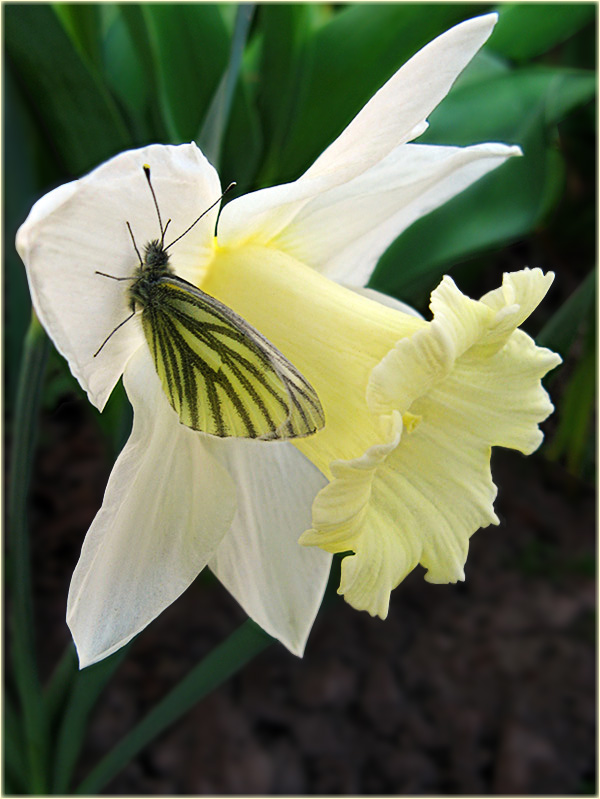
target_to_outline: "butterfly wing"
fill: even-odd
[[[153,300],[145,305],[142,315],[143,329],[167,398],[184,425],[219,437],[231,436],[269,440],[309,436],[324,425],[324,414],[316,392],[298,370],[263,336],[241,317],[219,301],[176,276],[167,275],[155,283]]]

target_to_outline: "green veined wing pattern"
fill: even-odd
[[[185,426],[221,437],[231,436],[269,440],[308,436],[324,426],[324,415],[320,402],[313,388],[294,366],[261,334],[229,308],[182,279],[170,274],[159,279],[154,289],[156,301],[146,304],[142,312],[142,324],[158,374],[169,402]]]

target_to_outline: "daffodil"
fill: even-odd
[[[137,316],[118,329],[95,358],[99,345],[129,315],[127,282],[107,279],[96,272],[130,278],[138,263],[126,222],[142,245],[159,234],[156,214],[142,167],[149,163],[156,195],[175,239],[222,193],[217,173],[194,144],[175,146],[154,145],[120,154],[81,179],[54,190],[35,205],[17,237],[37,315],[95,406],[102,409],[121,375],[134,411],[133,431],[110,476],[102,506],[86,537],[70,588],[67,616],[83,667],[119,649],[180,595],[207,564],[253,619],[297,655],[302,653],[327,581],[332,552],[352,551],[343,561],[341,592],[352,605],[385,617],[391,589],[419,562],[434,583],[462,579],[468,539],[476,529],[495,521],[489,461],[492,444],[533,451],[542,438],[537,426],[552,410],[539,378],[559,360],[516,329],[545,294],[552,279],[535,269],[506,277],[502,288],[474,302],[463,296],[448,277],[432,295],[433,321],[427,322],[396,301],[363,288],[382,252],[403,229],[521,150],[502,144],[481,144],[463,148],[408,144],[426,128],[426,118],[489,35],[497,18],[492,14],[461,23],[422,49],[381,88],[339,137],[299,180],[236,198],[223,208],[215,239],[216,208],[204,216],[169,252],[175,272],[233,309],[269,339],[314,386],[325,411],[325,429],[304,439],[270,442],[215,438],[184,427],[170,406],[157,375]]]

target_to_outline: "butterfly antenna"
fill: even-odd
[[[116,327],[112,331],[105,339],[93,356],[95,358],[100,352],[112,336],[116,332],[128,321],[135,315],[135,311],[124,320]]]
[[[217,200],[198,217],[182,234],[172,241],[164,249],[165,251],[171,247],[175,243],[185,236],[200,220],[220,202],[228,191],[236,185],[236,183],[232,181]]]
[[[135,249],[137,255],[140,262],[140,266],[143,266],[143,261],[139,251],[129,222],[127,221],[126,220],[126,224],[130,234],[134,249]]]
[[[164,243],[164,237],[166,229],[167,228],[163,228],[160,212],[157,200],[151,181],[151,174],[150,167],[147,163],[142,166],[151,192],[158,218],[161,234],[161,242]]]

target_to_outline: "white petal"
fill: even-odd
[[[239,244],[251,237],[255,243],[267,243],[285,228],[311,199],[362,174],[383,159],[394,149],[423,132],[426,127],[426,117],[442,100],[459,74],[490,35],[497,18],[497,14],[488,14],[459,24],[437,38],[416,54],[378,91],[337,139],[327,149],[298,181],[262,190],[234,200],[225,207],[220,220],[219,241],[226,245]]]
[[[464,148],[409,144],[400,147],[366,173],[317,197],[305,205],[295,218],[275,239],[276,244],[293,256],[317,269],[331,279],[360,286],[367,282],[379,258],[391,243],[409,226],[462,191],[489,171],[498,167],[509,157],[521,154],[520,148],[498,144],[482,144]]]
[[[327,481],[315,467],[289,442],[217,441],[213,451],[234,478],[238,491],[238,510],[230,532],[223,540],[209,566],[252,619],[296,655],[301,656],[324,593],[330,569],[331,555],[315,548],[306,549],[298,544],[298,538],[310,526],[312,501]]]
[[[73,635],[82,667],[98,661],[120,648],[145,627],[187,588],[213,555],[235,514],[235,488],[227,471],[203,444],[206,437],[181,425],[167,401],[146,348],[142,346],[125,370],[124,382],[135,412],[133,431],[110,476],[103,503],[86,537],[72,581],[68,599],[67,620]]]
[[[439,36],[415,54],[371,99],[341,134],[312,165],[304,177],[313,177],[334,171],[347,173],[346,179],[353,177],[378,162],[396,147],[410,140],[417,133],[421,133],[427,117],[446,95],[458,76],[489,37],[497,20],[497,14],[492,13],[462,22]],[[361,170],[357,166],[357,162],[364,165]]]
[[[101,410],[129,359],[142,342],[143,335],[137,319],[132,319],[113,336],[97,357],[92,357],[104,340],[129,314],[128,281],[117,281],[95,274],[97,270],[119,277],[132,276],[139,262],[125,223],[130,222],[140,252],[148,240],[161,237],[157,216],[142,167],[145,162],[151,166],[153,183],[164,223],[172,216],[166,242],[171,241],[220,195],[220,187],[217,174],[194,144],[174,146],[155,145],[122,153],[79,180],[58,188],[37,202],[17,235],[17,248],[26,266],[33,304],[37,314],[61,354],[68,360],[71,370],[88,393],[91,402]],[[192,278],[212,251],[212,239],[217,210],[213,210],[170,252],[175,270],[188,279]]]

